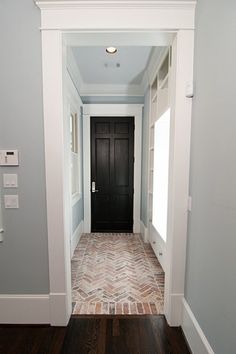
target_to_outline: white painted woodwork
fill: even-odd
[[[192,311],[189,305],[186,300],[187,299],[183,299],[183,311],[182,328],[186,339],[192,351],[192,353],[197,354],[214,354],[214,352],[207,339]]]
[[[192,81],[195,1],[104,1],[84,1],[40,1],[36,2],[41,9],[42,49],[43,65],[43,88],[46,178],[49,264],[50,289],[49,320],[52,325],[67,325],[71,312],[70,252],[69,236],[68,196],[66,198],[65,155],[65,145],[63,113],[63,88],[62,77],[65,54],[62,43],[62,34],[66,32],[80,33],[86,31],[90,33],[113,32],[117,33],[130,32],[138,33],[154,32],[172,32],[175,38],[173,44],[173,66],[175,70],[171,85],[172,89],[171,94],[172,119],[173,123],[171,128],[172,140],[171,152],[172,160],[170,173],[171,185],[169,219],[166,261],[165,314],[170,325],[180,325],[182,321],[181,317],[182,305],[180,300],[183,296],[184,290],[185,263],[187,228],[187,208],[189,169],[191,106],[191,99],[185,98],[185,84]],[[90,156],[90,147],[87,142],[87,149],[84,153],[84,158]],[[87,225],[90,217],[89,212],[84,221]],[[90,180],[89,172],[83,176]],[[137,149],[141,149],[141,138]],[[85,201],[85,210],[89,209]],[[137,221],[139,216],[136,211]],[[141,209],[138,205],[136,210]],[[90,128],[85,126],[85,130]],[[138,178],[135,183],[139,183]]]

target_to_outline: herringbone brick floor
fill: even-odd
[[[163,313],[164,291],[164,273],[150,245],[143,242],[140,234],[109,233],[93,233],[91,234],[83,234],[74,253],[72,260],[72,288],[73,314],[117,314],[121,315],[134,314],[158,314]]]

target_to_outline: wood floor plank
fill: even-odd
[[[3,354],[190,354],[180,328],[172,328],[168,326],[164,316],[133,316],[72,316],[67,327],[29,326],[0,326],[0,353]]]

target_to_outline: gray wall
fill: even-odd
[[[149,88],[146,92],[144,100],[143,118],[142,125],[142,169],[141,190],[141,213],[140,218],[146,227],[148,224],[147,206],[148,190],[148,159],[149,137],[149,107],[150,93]]]
[[[0,148],[14,148],[19,150],[20,158],[20,167],[0,167],[0,186],[2,187],[2,173],[18,173],[19,190],[2,189],[2,193],[9,194],[18,192],[20,208],[16,210],[3,209],[3,217],[5,231],[4,236],[4,242],[0,244],[0,293],[48,293],[49,288],[48,271],[47,236],[46,213],[44,152],[42,98],[41,46],[40,31],[40,12],[35,6],[32,0],[5,0],[0,2],[0,41],[1,45],[0,66]]]
[[[236,0],[198,0],[196,21],[195,66],[194,70],[196,83],[196,92],[193,103],[190,191],[192,198],[192,211],[189,218],[187,256],[186,291],[186,299],[212,347],[216,354],[231,354],[236,352],[235,320],[236,316],[236,259],[235,255],[236,245],[236,101],[236,68],[235,64],[236,52]]]

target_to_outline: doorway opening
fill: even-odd
[[[69,172],[70,166],[66,158],[65,135],[64,137],[65,118],[63,101],[64,97],[63,85],[66,69],[65,57],[68,46],[72,45],[72,41],[82,44],[81,40],[87,43],[91,40],[94,45],[112,45],[115,38],[123,41],[123,45],[143,43],[154,45],[172,46],[172,53],[173,81],[171,85],[171,112],[173,124],[170,129],[170,171],[168,203],[168,224],[166,247],[165,305],[164,312],[170,325],[180,325],[182,320],[182,301],[184,294],[188,188],[191,114],[191,101],[185,96],[185,87],[187,82],[192,81],[195,2],[180,2],[171,3],[138,1],[124,1],[104,2],[98,1],[95,7],[92,1],[60,2],[48,1],[36,1],[41,10],[42,18],[43,94],[44,102],[45,157],[46,173],[48,237],[49,257],[50,301],[49,309],[50,313],[50,324],[55,325],[67,325],[72,309],[71,305],[70,256],[70,219],[71,215],[69,185],[69,174],[65,173],[65,166]],[[139,227],[144,235],[149,235],[144,225],[140,223]],[[84,187],[85,209],[89,206]]]
[[[105,46],[95,47],[73,47],[68,49],[67,66],[68,79],[75,88],[83,104],[83,151],[84,189],[83,193],[84,207],[83,229],[81,228],[76,247],[72,251],[72,298],[74,314],[162,314],[164,310],[164,286],[165,274],[159,260],[160,255],[157,251],[159,244],[155,229],[151,230],[152,220],[153,198],[151,199],[153,187],[153,153],[154,147],[153,124],[159,117],[160,107],[169,108],[169,93],[168,89],[171,77],[170,47],[146,46],[138,46],[118,46],[111,60]],[[140,232],[141,223],[147,231],[149,237],[144,239]],[[80,81],[76,83],[76,77],[80,77]],[[109,93],[112,84],[112,95]],[[147,210],[146,219],[143,213]],[[86,206],[86,198],[90,207]],[[99,98],[102,103],[96,103]],[[147,196],[143,190],[148,190]],[[134,99],[140,103],[133,103]]]

